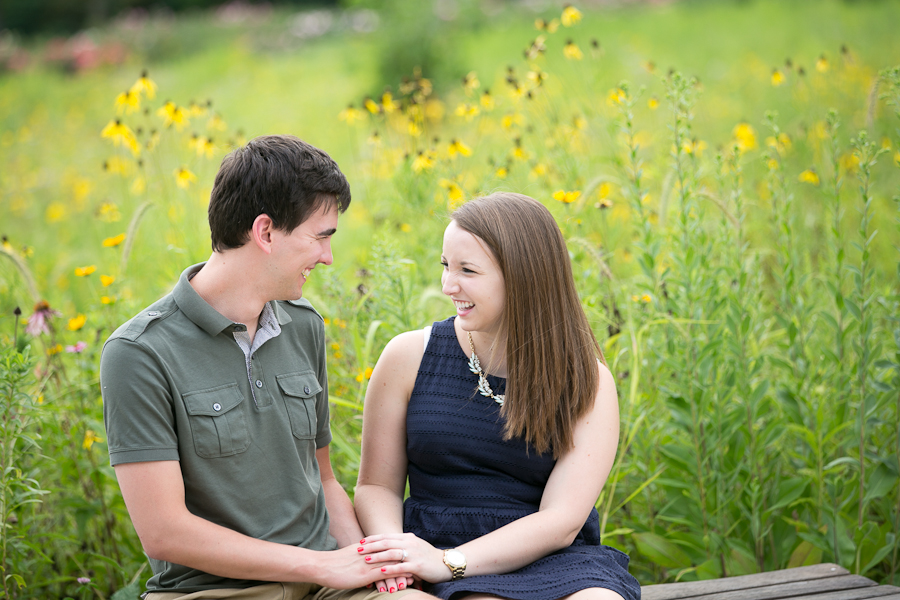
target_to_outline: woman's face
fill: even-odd
[[[505,304],[505,291],[503,275],[493,255],[481,239],[459,227],[454,220],[445,230],[441,260],[444,267],[442,277],[442,291],[451,298],[456,308],[457,318],[463,330],[472,332],[476,331],[496,335],[499,329]]]

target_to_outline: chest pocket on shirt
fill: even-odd
[[[189,416],[189,420],[195,448],[198,455],[204,458],[212,458],[230,456],[246,451],[251,443],[245,415],[241,407],[244,398],[235,382],[206,390],[191,392],[181,395]]]
[[[305,373],[280,375],[276,377],[279,387],[283,393],[293,435],[298,439],[305,440],[315,439],[317,430],[316,395],[323,390],[314,373],[310,371]]]

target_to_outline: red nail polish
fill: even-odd
[[[389,591],[389,593],[393,593],[395,590],[394,586],[393,588],[392,586]]]
[[[365,543],[365,539],[363,539],[358,543],[363,544]]]
[[[364,560],[368,562],[369,561],[371,561],[371,556],[366,556]]]
[[[384,587],[380,587],[382,588],[379,588],[379,592],[384,592],[386,591]]]
[[[398,584],[398,588],[401,590],[404,589],[405,585],[403,583],[399,583],[401,584]]]
[[[359,552],[363,552],[364,549],[362,547],[358,547],[360,548],[357,548],[358,553]]]
[[[386,572],[386,568],[382,567],[384,568],[381,568],[382,573],[383,572]]]

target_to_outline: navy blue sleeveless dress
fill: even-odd
[[[499,405],[492,399],[475,393],[478,378],[468,370],[467,358],[456,339],[453,317],[434,324],[408,405],[407,418],[409,497],[404,504],[404,528],[439,548],[453,548],[537,511],[544,488],[555,463],[551,453],[538,455],[520,439],[503,440]],[[614,590],[626,600],[640,600],[640,585],[628,572],[629,556],[600,542],[598,513],[594,509],[572,545],[508,574],[473,576],[434,585],[425,590],[445,600],[478,591],[516,600],[554,600],[586,588],[599,587]],[[495,395],[504,393],[505,379],[487,376]]]

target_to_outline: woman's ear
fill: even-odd
[[[272,246],[275,229],[272,219],[267,214],[260,214],[255,219],[251,227],[250,234],[251,240],[259,249],[269,255],[272,251]]]

